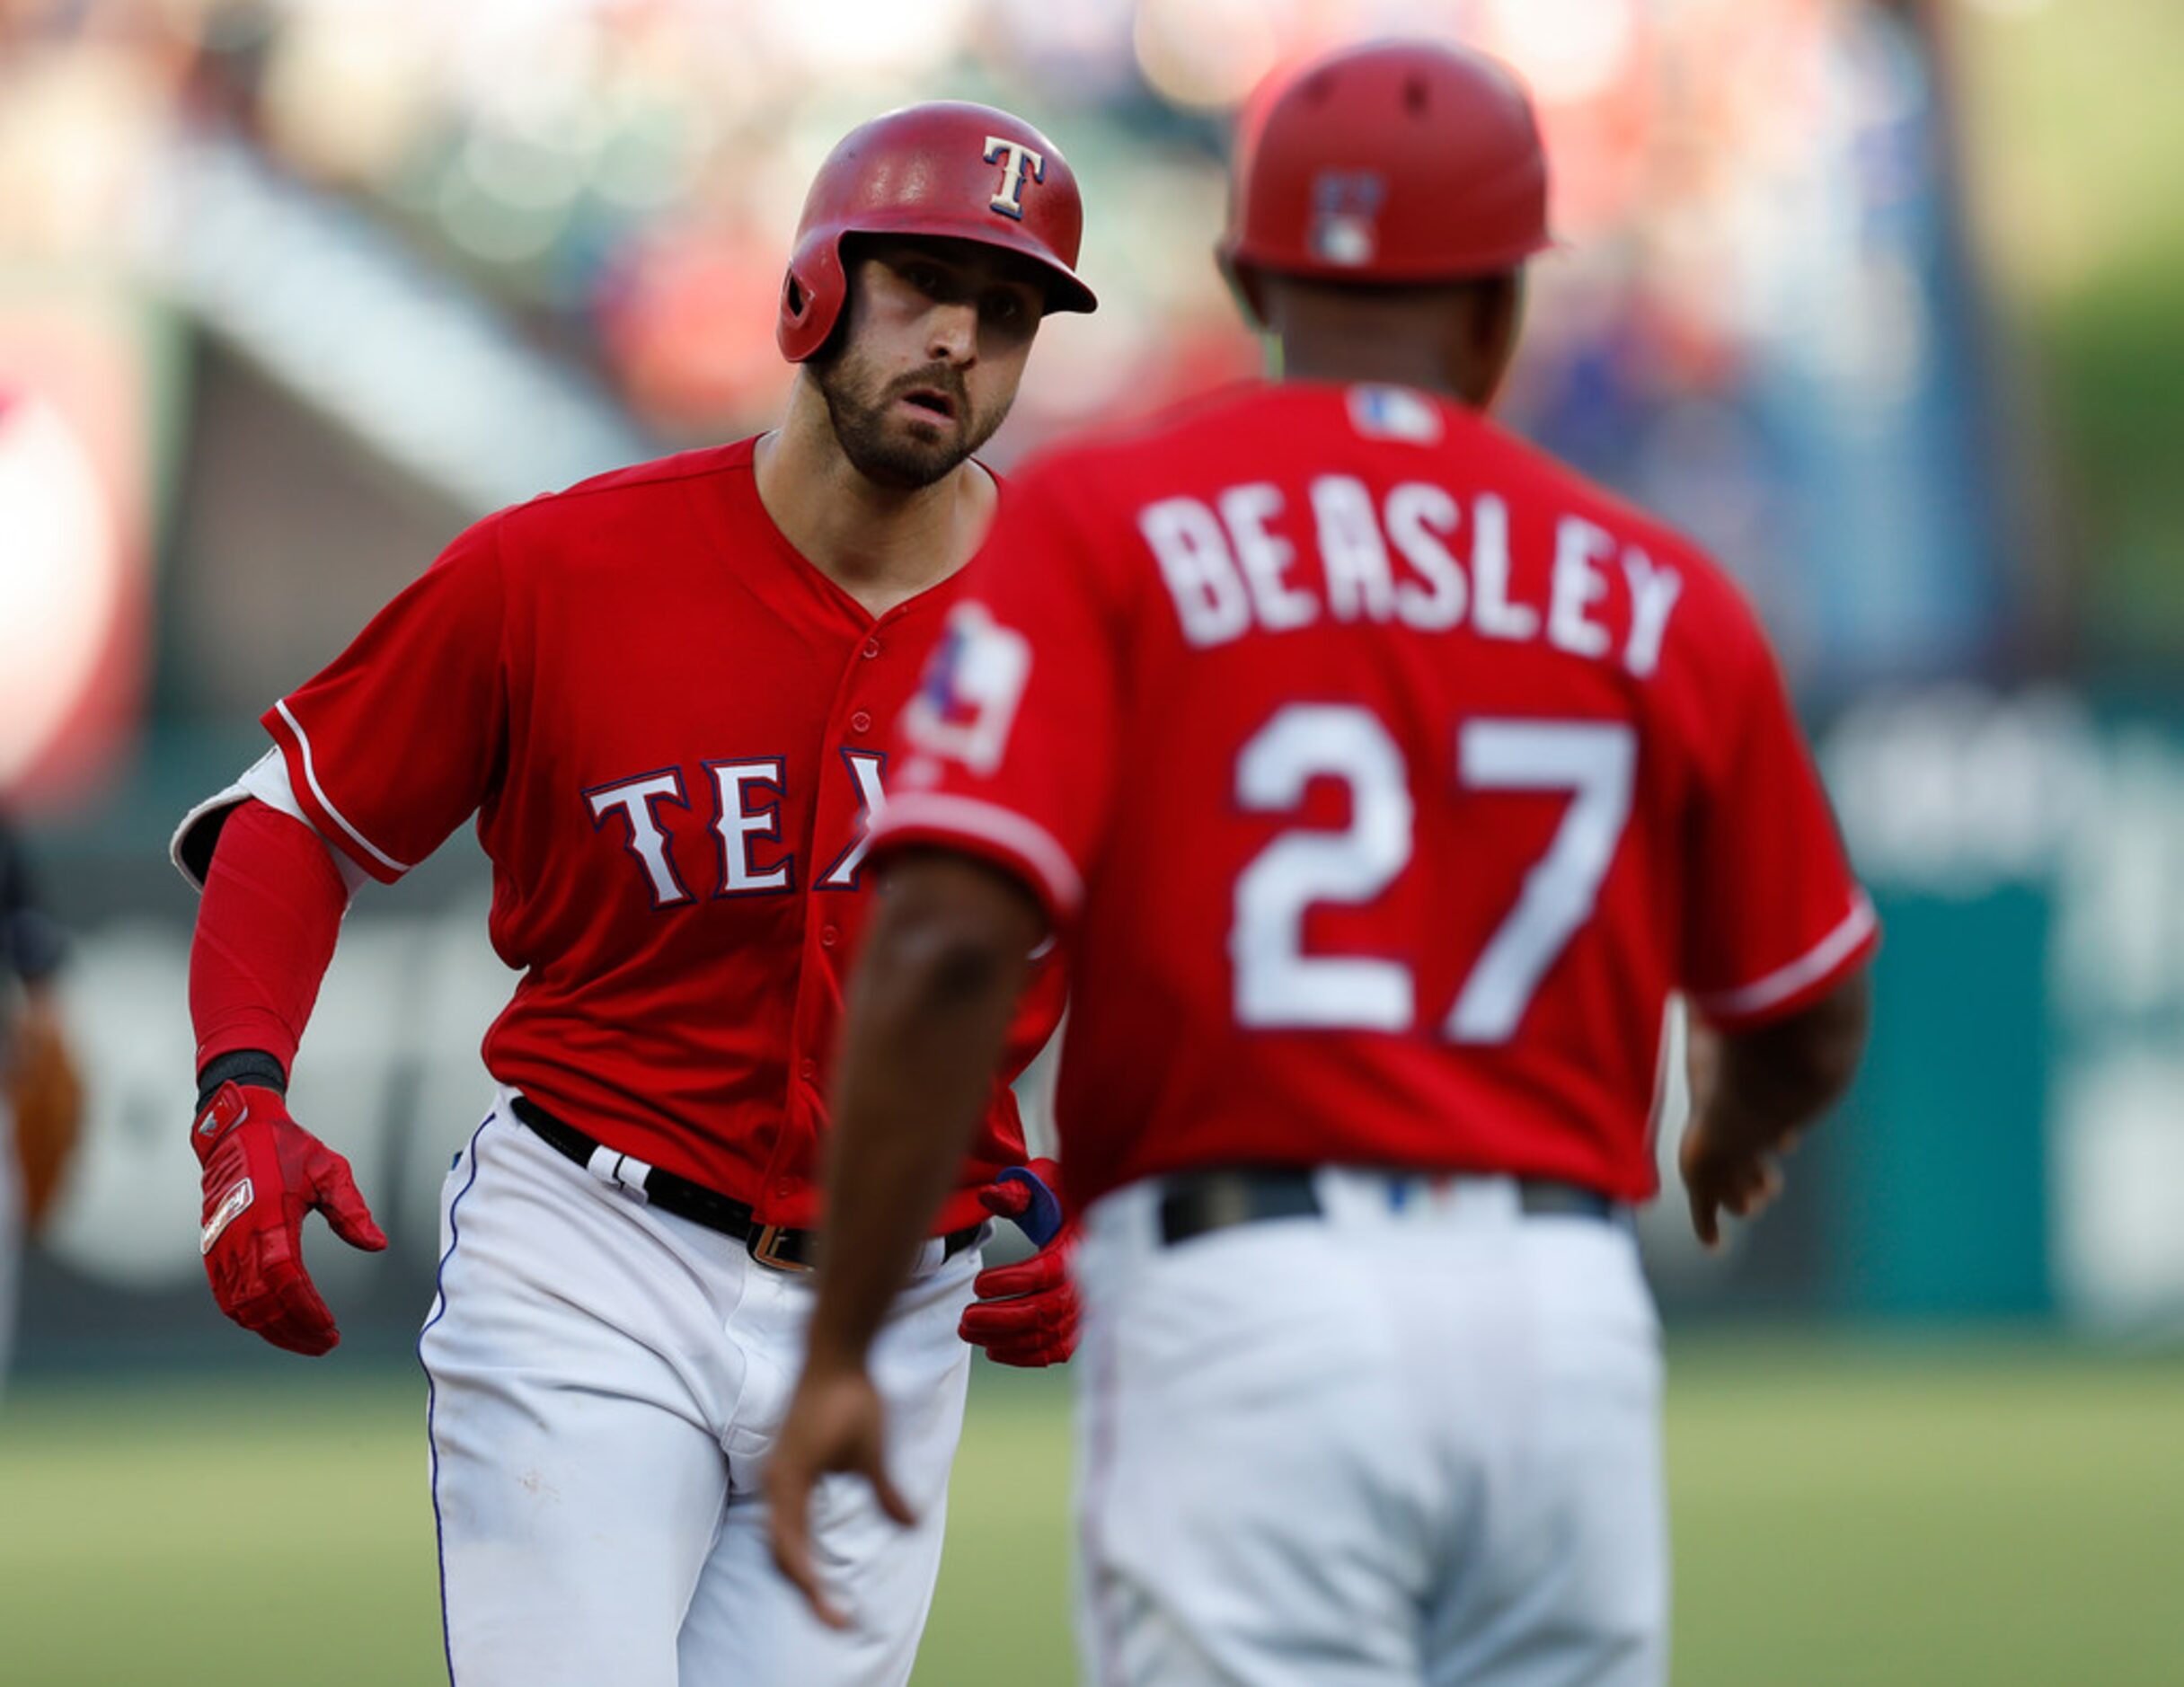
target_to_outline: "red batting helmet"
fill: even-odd
[[[840,243],[848,234],[907,234],[965,239],[1018,252],[1044,268],[1048,311],[1092,312],[1096,297],[1074,273],[1083,215],[1075,177],[1057,148],[1037,129],[1004,110],[967,102],[937,102],[910,106],[876,118],[844,137],[822,164],[807,195],[782,293],[776,340],[788,360],[800,363],[818,351],[837,322],[848,291]]]
[[[1222,262],[1323,279],[1394,283],[1456,279],[1504,271],[1552,243],[1546,226],[1547,166],[1528,98],[1512,74],[1496,61],[1468,49],[1425,41],[1393,41],[1339,50],[1269,80],[1250,102],[1239,127],[1233,163],[1230,224],[1219,250]]]

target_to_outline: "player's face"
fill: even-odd
[[[940,239],[876,241],[862,246],[852,267],[849,317],[840,353],[812,367],[844,453],[862,473],[881,484],[916,489],[941,480],[986,443],[1007,416],[1042,312],[1045,296],[1039,271],[1026,261],[977,243]]]

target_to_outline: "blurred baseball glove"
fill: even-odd
[[[57,1019],[49,1012],[34,1010],[25,1013],[15,1026],[6,1082],[29,1232],[37,1234],[49,1213],[77,1141],[82,1117],[83,1088]]]

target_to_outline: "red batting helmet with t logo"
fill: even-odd
[[[1552,243],[1546,223],[1547,165],[1529,100],[1514,75],[1493,59],[1461,48],[1426,41],[1387,41],[1337,51],[1269,79],[1249,104],[1240,122],[1233,163],[1230,224],[1219,250],[1222,262],[1326,280],[1384,284],[1459,279],[1506,270]]]
[[[1083,216],[1077,183],[1065,158],[1038,129],[1004,110],[971,102],[937,102],[906,107],[863,123],[836,146],[815,177],[803,208],[781,296],[776,341],[790,362],[801,362],[819,351],[840,318],[848,288],[841,242],[850,234],[908,234],[960,238],[1021,253],[1046,271],[1048,311],[1091,312],[1097,300],[1074,273]]]

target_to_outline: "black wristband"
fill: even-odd
[[[224,1083],[231,1082],[268,1089],[285,1096],[287,1085],[287,1074],[275,1056],[263,1050],[242,1048],[215,1056],[198,1073],[197,1109],[199,1113]]]

